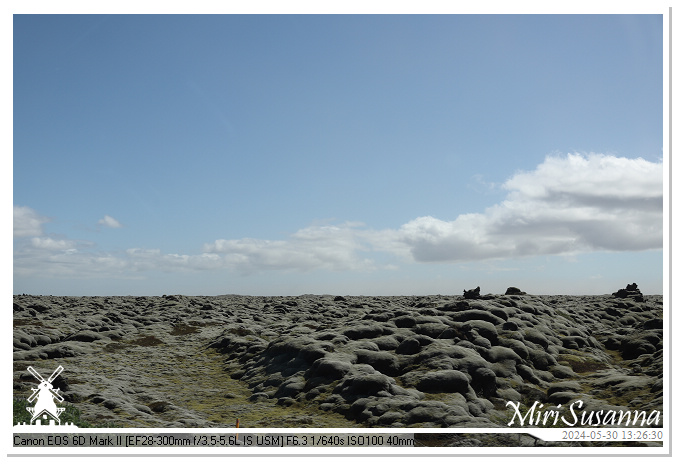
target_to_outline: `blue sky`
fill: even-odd
[[[509,285],[539,294],[605,294],[636,281],[644,293],[663,293],[663,19],[661,15],[325,15],[253,16],[15,15],[13,23],[13,133],[14,293],[69,295],[240,294],[270,295],[321,294],[456,294],[479,285],[483,292],[502,293]]]

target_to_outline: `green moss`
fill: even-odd
[[[110,343],[103,347],[104,351],[109,352],[113,352],[129,348],[128,344],[113,342],[115,343]]]
[[[147,347],[148,346],[154,346],[159,345],[164,343],[161,340],[152,335],[146,335],[128,342],[135,345]]]
[[[43,326],[43,325],[42,321],[35,319],[13,319],[13,327],[25,326],[28,325],[32,327]]]
[[[255,332],[252,331],[243,327],[232,327],[227,330],[227,333],[230,333],[239,336],[255,335]]]
[[[174,326],[172,331],[170,333],[171,335],[176,336],[184,335],[199,332],[199,329],[193,325],[180,323]]]
[[[610,368],[607,364],[588,356],[584,355],[564,354],[560,354],[557,361],[561,364],[569,365],[573,371],[579,374],[594,372]]]
[[[177,396],[188,398],[185,406],[189,409],[206,415],[208,420],[231,426],[235,424],[235,420],[239,419],[242,427],[298,427],[307,425],[313,427],[355,427],[356,423],[348,420],[339,414],[319,409],[318,404],[330,394],[331,388],[320,394],[314,402],[308,402],[303,405],[296,403],[288,407],[277,405],[277,399],[266,400],[254,403],[248,400],[252,393],[245,383],[231,378],[228,370],[224,369],[222,357],[213,350],[208,350],[201,360],[201,364],[212,373],[211,380],[224,394],[200,398],[192,398],[189,394]]]

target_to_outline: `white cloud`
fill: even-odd
[[[99,225],[101,225],[112,228],[121,228],[122,224],[118,221],[112,217],[108,215],[105,215],[104,218],[100,219],[98,222]]]
[[[15,237],[34,237],[15,242],[14,267],[20,275],[131,277],[146,271],[206,271],[224,269],[247,274],[270,270],[307,272],[312,270],[363,271],[394,268],[393,257],[415,262],[466,262],[540,255],[572,255],[593,251],[639,251],[662,248],[662,163],[595,154],[585,155],[574,154],[563,157],[549,156],[534,171],[517,173],[502,185],[507,192],[505,200],[480,212],[460,215],[455,220],[445,220],[428,216],[416,218],[397,229],[371,230],[358,223],[335,225],[314,225],[300,230],[283,240],[265,240],[252,238],[220,239],[204,245],[201,254],[167,254],[158,249],[131,248],[122,253],[98,252],[92,243],[42,236],[41,224],[47,221],[28,207],[15,207]],[[121,226],[114,218],[106,216],[98,223],[111,227]]]
[[[204,253],[196,255],[174,254],[164,254],[158,249],[152,249],[132,248],[125,251],[130,268],[136,271],[144,271],[154,269],[158,269],[166,271],[177,270],[202,270],[219,269],[224,267],[223,260],[219,255],[211,253]]]
[[[349,225],[305,228],[292,235],[289,240],[275,241],[250,239],[220,240],[205,246],[204,251],[224,255],[224,265],[248,272],[270,269],[343,269],[376,268],[373,262],[361,257],[359,251],[383,252],[421,262],[458,262],[540,255],[568,255],[592,251],[636,251],[662,247],[662,163],[654,163],[641,159],[630,159],[598,154],[585,155],[570,154],[564,157],[550,156],[533,171],[517,173],[501,186],[508,191],[505,201],[486,209],[483,213],[468,213],[449,221],[428,216],[416,218],[395,230],[365,230]]]
[[[14,237],[22,237],[39,236],[43,234],[42,225],[43,223],[48,222],[48,219],[41,216],[32,209],[28,207],[13,206],[13,233]]]
[[[91,242],[77,241],[47,237],[35,237],[29,240],[23,240],[15,244],[14,255],[14,274],[20,276],[36,276],[54,278],[77,278],[81,279],[96,278],[129,278],[129,265],[127,261],[110,253],[94,251],[95,246]]]
[[[357,224],[345,224],[341,226],[314,226],[299,230],[287,240],[272,241],[248,238],[232,240],[221,239],[204,246],[204,252],[222,255],[224,266],[246,274],[260,270],[290,270],[307,271],[315,269],[344,270],[365,270],[375,268],[371,260],[360,257],[357,253],[367,248],[360,241],[361,231],[356,228]]]
[[[32,246],[37,249],[52,250],[74,250],[76,245],[75,242],[68,240],[58,240],[48,237],[32,237],[31,242]]]
[[[504,188],[513,192],[511,196],[530,198],[551,198],[569,195],[575,200],[582,198],[610,200],[618,202],[633,200],[662,198],[662,163],[653,163],[640,158],[632,159],[599,154],[582,155],[578,154],[569,154],[565,157],[549,156],[534,171],[516,174],[504,184]]]
[[[535,255],[578,253],[598,250],[623,251],[647,250],[662,247],[662,163],[654,163],[641,159],[629,159],[597,154],[588,155],[570,154],[565,157],[548,157],[535,171],[518,173],[502,185],[509,192],[504,202],[489,208],[483,213],[465,214],[452,221],[446,221],[430,217],[421,217],[409,222],[390,234],[390,241],[405,243],[415,261],[462,261]]]

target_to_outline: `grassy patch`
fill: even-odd
[[[356,423],[335,412],[321,410],[318,405],[326,395],[330,395],[332,390],[331,386],[312,401],[294,404],[290,406],[277,405],[277,398],[255,402],[248,401],[252,393],[245,382],[231,378],[231,371],[225,366],[223,357],[213,349],[208,349],[194,356],[183,359],[175,359],[175,367],[172,372],[158,373],[158,382],[166,389],[167,399],[175,406],[193,411],[210,421],[230,427],[239,419],[241,427],[332,427],[336,428],[357,427]],[[196,385],[202,385],[199,390],[194,389]],[[171,411],[158,413],[165,414]]]
[[[190,334],[199,332],[199,330],[196,326],[181,323],[174,326],[170,334],[174,336],[178,336]]]
[[[139,346],[154,346],[163,344],[162,340],[159,339],[152,335],[147,335],[131,341],[129,343]]]
[[[148,404],[148,407],[153,411],[157,413],[165,412],[171,404],[165,401],[158,401]]]
[[[621,351],[605,349],[604,351],[607,355],[611,357],[613,364],[621,365],[625,365],[627,362],[622,357]]]
[[[579,374],[600,371],[610,367],[606,364],[589,356],[568,354],[561,354],[558,358],[559,363],[569,365],[573,371]]]
[[[43,324],[40,320],[34,319],[13,319],[13,327],[26,326],[26,325],[33,326],[43,326]]]
[[[239,336],[255,335],[255,332],[252,331],[243,327],[232,327],[227,330],[227,333],[230,333]]]
[[[130,346],[122,343],[110,343],[105,346],[104,346],[103,350],[107,352],[113,352],[121,350],[129,347]]]

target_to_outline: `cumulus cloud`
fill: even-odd
[[[549,156],[533,171],[516,173],[501,186],[508,192],[503,202],[478,213],[463,214],[451,221],[428,216],[416,218],[397,229],[367,230],[348,225],[305,228],[291,236],[289,240],[277,241],[250,239],[218,240],[204,247],[204,251],[221,255],[225,266],[247,271],[271,269],[360,269],[375,268],[373,261],[361,257],[359,252],[381,252],[406,258],[419,262],[459,262],[541,255],[565,255],[596,251],[636,251],[662,248],[662,163],[597,154],[571,154],[564,156]]]
[[[131,269],[138,271],[144,271],[152,269],[158,269],[167,271],[178,270],[211,270],[223,268],[224,264],[222,258],[218,255],[210,253],[204,253],[196,255],[178,254],[163,254],[160,249],[131,248],[126,250],[127,258]]]
[[[461,261],[549,254],[568,254],[600,250],[619,251],[638,251],[662,247],[662,163],[655,163],[642,159],[630,159],[598,154],[585,155],[571,154],[564,157],[550,156],[533,171],[518,173],[504,183],[503,188],[509,192],[504,202],[488,208],[485,212],[461,215],[451,222],[431,217],[421,217],[409,222],[388,235],[390,240],[407,246],[413,258],[421,262],[444,261]]]
[[[14,252],[14,274],[20,276],[37,276],[55,278],[99,278],[103,277],[112,278],[128,278],[129,265],[125,259],[110,253],[96,251],[94,243],[89,242],[47,237],[34,237],[29,240],[25,239],[15,243]]]
[[[314,269],[345,270],[366,270],[374,267],[371,260],[359,257],[358,251],[367,250],[361,242],[361,233],[356,224],[349,223],[339,226],[314,226],[299,230],[287,240],[264,240],[248,238],[231,240],[220,239],[203,247],[205,252],[221,256],[224,266],[246,273],[262,270],[291,270],[306,271]]]
[[[13,233],[14,237],[23,237],[38,236],[43,235],[42,224],[48,222],[48,219],[41,216],[31,208],[20,206],[13,206]]]
[[[62,251],[67,250],[71,251],[75,250],[76,245],[74,241],[68,240],[61,240],[55,239],[48,237],[32,237],[31,242],[32,246],[37,249],[52,250],[60,250]]]
[[[219,239],[203,245],[202,253],[190,254],[165,253],[158,249],[130,248],[121,253],[98,252],[93,244],[43,236],[41,226],[46,220],[29,208],[14,207],[14,234],[22,244],[15,246],[15,273],[26,274],[130,277],[151,270],[174,271],[207,271],[224,269],[246,274],[262,271],[365,271],[394,268],[393,257],[416,262],[468,262],[539,255],[571,255],[594,251],[638,251],[662,248],[662,206],[663,202],[662,163],[597,154],[570,154],[566,156],[549,156],[535,170],[513,174],[501,187],[507,192],[505,200],[480,212],[471,212],[450,220],[426,216],[416,218],[395,229],[372,230],[361,224],[315,225],[301,229],[283,240],[267,240],[251,238]],[[106,215],[99,223],[109,227],[120,227],[119,222]]]
[[[112,217],[108,215],[105,215],[104,218],[100,219],[98,222],[99,225],[102,225],[106,227],[115,228],[121,228],[122,224],[118,221]]]

